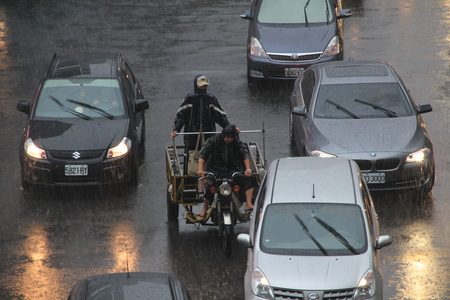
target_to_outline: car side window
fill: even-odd
[[[134,96],[133,89],[130,85],[130,83],[126,77],[126,76],[122,71],[121,76],[121,78],[122,84],[124,88],[125,96],[127,100],[127,103],[131,110],[134,104]]]
[[[303,100],[305,107],[309,110],[310,105],[315,83],[315,78],[313,70],[307,70],[304,74],[301,83],[301,88]]]
[[[267,176],[265,176],[263,180],[261,185],[260,190],[255,201],[256,205],[255,215],[252,217],[255,218],[254,229],[254,231],[255,236],[260,222],[262,218],[262,214],[263,208],[265,204],[266,190],[267,184],[266,186],[267,179],[266,181]]]
[[[123,66],[123,70],[128,81],[132,89],[131,89],[133,94],[133,98],[136,98],[135,91],[136,81],[134,76],[131,70],[126,63]]]
[[[372,241],[374,237],[373,227],[374,228],[373,212],[371,203],[370,199],[369,194],[365,185],[363,185],[362,189],[362,193],[364,205],[365,214],[366,214],[368,221],[369,224],[368,225],[370,230]],[[360,180],[364,180],[362,177]]]

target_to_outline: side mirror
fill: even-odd
[[[30,105],[28,101],[19,101],[17,104],[16,108],[21,112],[28,114],[30,113]]]
[[[149,108],[149,104],[147,100],[143,99],[137,99],[135,103],[135,105],[134,112],[137,113],[141,111],[143,111]]]
[[[377,238],[375,246],[375,250],[378,250],[391,244],[393,241],[392,237],[388,235],[382,235]]]
[[[250,20],[252,19],[249,11],[242,11],[240,15],[241,18],[244,19]]]
[[[295,106],[292,110],[292,112],[294,115],[305,116],[307,112],[305,106]]]
[[[343,9],[337,17],[337,19],[341,19],[350,17],[352,14],[351,10],[349,9]]]
[[[237,237],[237,241],[242,245],[248,248],[252,248],[253,247],[252,244],[251,239],[249,234],[245,233],[240,233]]]
[[[432,106],[429,104],[419,104],[418,109],[417,109],[419,114],[430,112],[432,111]]]

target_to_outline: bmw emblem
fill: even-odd
[[[81,156],[81,154],[79,152],[75,151],[76,152],[72,153],[72,157],[75,159],[79,159]]]
[[[312,293],[310,293],[307,298],[309,300],[320,300],[320,298],[318,294],[314,292]]]

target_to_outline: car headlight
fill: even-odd
[[[265,299],[274,299],[274,295],[273,290],[269,283],[268,279],[265,276],[261,270],[257,269],[256,269],[253,274],[252,283],[252,290],[254,294],[258,297]]]
[[[333,154],[328,153],[318,150],[312,150],[311,152],[311,156],[314,157],[331,158],[336,158],[337,156]]]
[[[125,137],[124,137],[120,143],[116,146],[114,147],[109,149],[107,154],[107,158],[117,158],[123,156],[128,153],[131,148],[131,141],[129,138]]]
[[[232,189],[231,185],[227,183],[223,183],[220,187],[219,190],[221,195],[225,196],[229,196],[231,194],[232,190]]]
[[[326,48],[323,54],[323,57],[333,56],[338,54],[340,49],[339,44],[339,38],[338,36],[334,36],[329,43]]]
[[[360,280],[356,289],[355,294],[353,299],[358,300],[370,298],[374,296],[375,292],[375,277],[373,272],[369,269]]]
[[[25,141],[24,146],[24,150],[27,155],[33,158],[38,159],[47,159],[46,153],[45,150],[41,149],[35,145],[31,138],[29,138]]]
[[[263,58],[267,58],[267,55],[264,49],[260,43],[257,38],[253,37],[251,38],[250,47],[250,55]]]
[[[423,148],[419,150],[408,155],[406,159],[407,164],[408,163],[415,162],[422,162],[427,159],[431,151],[429,148]]]

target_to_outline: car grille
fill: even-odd
[[[54,151],[49,151],[50,156],[55,159],[66,160],[71,160],[76,161],[74,153],[77,152],[78,154],[79,159],[84,159],[82,160],[91,159],[95,159],[100,158],[103,154],[105,150],[101,149],[100,150],[96,150],[76,151],[77,150],[63,151],[56,150]]]
[[[400,164],[400,159],[396,158],[389,158],[387,159],[381,159],[372,161],[370,160],[354,160],[358,165],[362,172],[363,171],[369,171],[373,170],[380,171],[384,171],[393,170],[398,168]]]
[[[288,300],[299,299],[307,299],[307,295],[312,291],[293,290],[274,288],[275,300],[285,300],[290,299]],[[355,292],[355,289],[345,289],[341,290],[329,290],[321,292],[316,292],[324,295],[319,299],[328,300],[351,300]]]
[[[268,56],[271,60],[278,61],[285,61],[294,62],[303,61],[318,60],[321,56],[321,52],[316,54],[300,55],[296,57],[292,54],[284,54],[286,55],[280,54],[268,54]]]

